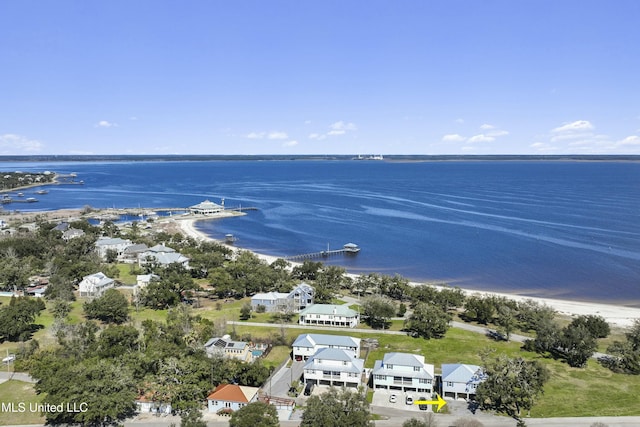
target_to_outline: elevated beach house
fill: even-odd
[[[362,384],[364,368],[364,360],[357,358],[351,351],[334,348],[324,348],[317,351],[312,357],[308,359],[303,368],[304,379],[305,383],[319,384],[324,385],[352,387],[356,388]]]
[[[101,272],[100,272],[85,276],[79,284],[78,290],[81,297],[92,297],[96,298],[102,296],[106,290],[110,289],[115,287],[115,281]]]
[[[220,384],[207,398],[208,409],[209,413],[227,412],[235,411],[247,405],[258,400],[258,393],[259,389],[255,387],[241,386],[233,384]]]
[[[376,360],[371,375],[374,389],[388,389],[392,390],[420,392],[429,394],[433,392],[435,379],[434,372],[434,365],[425,363],[424,356],[406,353],[393,352],[384,354],[383,360]]]
[[[314,334],[301,334],[296,339],[292,345],[292,353],[294,360],[300,361],[309,359],[320,350],[326,348],[339,349],[351,352],[356,357],[360,355],[360,345],[361,339],[348,336],[336,335]]]
[[[471,399],[475,398],[477,386],[487,378],[480,366],[459,363],[457,364],[442,364],[442,396],[456,399],[460,398],[467,399]]]
[[[251,306],[255,312],[260,305],[265,307],[265,312],[286,312],[288,311],[297,313],[313,303],[315,293],[314,288],[306,283],[302,282],[295,287],[292,291],[285,293],[278,292],[260,293],[254,295],[251,299]]]
[[[299,324],[303,325],[324,326],[345,327],[354,328],[358,325],[359,319],[359,313],[345,305],[323,304],[312,304],[300,312],[299,320]]]

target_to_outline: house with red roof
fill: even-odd
[[[259,388],[246,386],[240,386],[233,384],[221,384],[207,397],[208,411],[211,413],[217,413],[221,411],[235,411],[250,403],[257,401]]]

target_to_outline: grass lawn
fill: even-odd
[[[266,357],[262,360],[265,366],[270,366],[276,367],[280,365],[284,360],[290,357],[291,349],[289,346],[274,346]]]
[[[6,411],[1,413],[0,420],[0,425],[16,425],[43,424],[45,420],[38,411],[30,412],[30,404],[36,405],[41,402],[42,396],[37,395],[34,390],[32,384],[14,380],[11,380],[0,384],[0,401],[4,404],[13,403],[14,407],[17,412],[10,412]],[[21,402],[24,406],[24,413],[18,410],[22,409],[18,406]]]

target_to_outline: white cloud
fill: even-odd
[[[445,142],[461,142],[466,140],[466,137],[462,136],[458,134],[447,134],[442,137],[442,141]]]
[[[486,133],[487,136],[490,137],[496,137],[505,136],[509,134],[509,132],[505,130],[495,129],[497,130],[491,130],[491,131]]]
[[[495,137],[490,136],[483,134],[479,134],[471,137],[468,140],[469,143],[474,143],[493,142],[495,139]]]
[[[480,129],[483,130],[487,130],[494,129],[495,127],[495,126],[488,124],[484,124],[480,126]]]
[[[117,127],[117,124],[115,123],[104,120],[102,120],[97,123],[96,123],[95,127],[104,128],[106,128]]]
[[[319,133],[311,133],[308,137],[315,140],[322,140],[329,136],[337,136],[344,135],[349,132],[357,130],[357,126],[352,122],[338,121],[329,126],[329,131],[323,134]]]
[[[297,145],[298,145],[298,141],[292,140],[290,141],[288,141],[282,144],[283,147],[293,147]]]
[[[43,144],[37,140],[33,140],[21,135],[13,134],[0,135],[0,153],[4,155],[13,154],[32,153],[41,151]]]
[[[616,143],[616,147],[635,146],[640,146],[640,136],[634,135],[625,138],[621,140]]]
[[[271,131],[267,136],[268,139],[272,140],[277,139],[275,140],[288,139],[288,137],[287,133],[278,131]]]
[[[266,133],[264,132],[252,132],[248,134],[247,133],[246,138],[251,139],[261,139],[265,137]]]
[[[343,121],[339,121],[334,123],[330,126],[330,127],[332,131],[345,131],[341,133],[345,133],[347,131],[353,131],[358,129],[354,123],[347,123]]]
[[[572,122],[566,123],[560,126],[553,129],[551,133],[579,132],[590,131],[594,129],[594,127],[589,121],[585,120],[579,120]]]

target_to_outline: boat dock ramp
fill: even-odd
[[[353,255],[357,254],[360,250],[359,246],[353,243],[346,243],[341,249],[331,250],[327,246],[327,250],[316,252],[296,255],[284,257],[285,260],[290,260],[292,261],[319,258],[326,258],[330,256],[345,254],[346,255]]]

